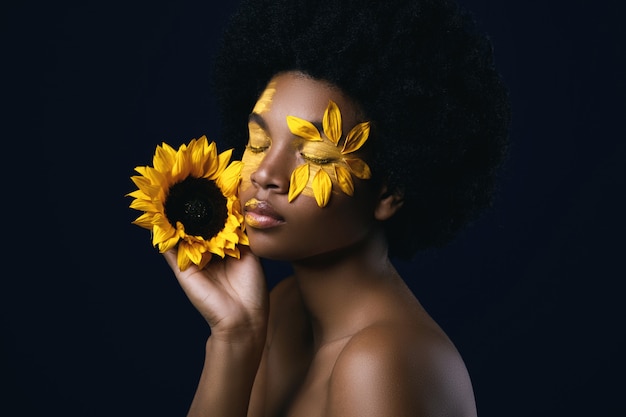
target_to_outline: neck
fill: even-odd
[[[388,259],[386,241],[381,232],[376,232],[374,236],[365,239],[352,246],[333,253],[300,261],[293,263],[294,276],[301,292],[305,308],[310,316],[315,343],[318,347],[347,337],[357,332],[370,323],[375,314],[369,307],[376,304],[371,302],[380,293],[382,288],[402,281]]]

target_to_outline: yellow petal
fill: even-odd
[[[344,160],[354,174],[356,176],[361,179],[367,179],[371,178],[371,172],[369,166],[365,162],[360,159],[344,159]]]
[[[146,229],[151,230],[152,230],[153,226],[153,213],[143,213],[143,214],[133,221],[131,223]]]
[[[289,190],[288,199],[289,202],[293,201],[304,189],[308,183],[309,177],[309,164],[305,163],[297,167],[291,174]]]
[[[152,201],[148,200],[140,199],[136,199],[131,202],[131,203],[129,207],[140,211],[149,212],[154,212],[158,211]]]
[[[300,118],[293,116],[287,116],[287,122],[290,132],[295,135],[311,141],[322,141],[322,138],[317,128],[310,122]]]
[[[152,167],[146,166],[139,166],[135,167],[135,171],[139,173],[150,181],[151,184],[158,185],[162,187],[166,187],[168,182],[165,174],[157,170]]]
[[[177,256],[177,263],[180,270],[183,271],[190,267],[192,263],[190,258],[188,257],[187,252],[183,250],[182,251],[180,246],[178,249]]]
[[[199,178],[204,175],[203,164],[207,156],[207,152],[209,149],[208,140],[204,135],[196,141],[192,141],[189,146],[191,169],[191,173],[194,177]]]
[[[201,261],[202,257],[202,253],[199,249],[199,245],[193,243],[189,243],[184,241],[181,241],[178,249],[179,253],[184,252],[191,262],[197,265]]]
[[[158,225],[153,225],[153,235],[152,240],[153,246],[157,246],[159,244],[173,238],[177,239],[176,235],[176,231],[173,227],[165,228],[161,227]]]
[[[198,265],[199,269],[203,269],[210,261],[212,259],[212,255],[210,252],[207,252],[203,253],[201,262]]]
[[[361,148],[363,144],[367,141],[370,131],[370,122],[364,122],[355,126],[348,134],[342,150],[342,154],[345,154],[353,152]]]
[[[232,155],[233,151],[233,149],[231,148],[219,154],[218,158],[218,164],[217,169],[207,178],[214,179],[221,175],[228,165],[228,163]]]
[[[233,161],[223,173],[216,179],[216,183],[222,192],[223,195],[228,196],[234,196],[236,193],[240,178],[241,178],[241,173],[243,166],[243,162],[239,161]]]
[[[342,191],[349,196],[353,196],[354,190],[354,186],[350,172],[347,168],[339,165],[335,165],[335,171],[337,179],[338,184]]]
[[[312,184],[315,198],[319,207],[325,207],[327,204],[330,198],[332,186],[332,182],[329,176],[324,169],[319,169],[319,170],[313,179],[313,183]]]
[[[191,162],[187,152],[186,153],[187,148],[186,145],[181,145],[176,155],[175,161],[172,167],[171,172],[172,178],[177,179],[183,179],[189,176],[191,169]]]
[[[154,168],[161,172],[166,172],[170,171],[175,161],[176,152],[171,146],[164,142],[163,142],[161,146],[157,146],[155,153],[153,157],[153,164]]]
[[[132,176],[130,177],[132,181],[139,189],[147,188],[151,186],[152,186],[152,184],[149,179],[143,176]]]
[[[208,147],[204,149],[204,160],[202,164],[203,177],[209,177],[214,174],[218,167],[219,161],[217,157],[217,147],[215,142],[211,142]]]
[[[342,135],[342,119],[340,111],[337,105],[331,100],[330,100],[323,117],[323,129],[326,136],[336,145],[337,145]]]

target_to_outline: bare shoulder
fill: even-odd
[[[416,325],[392,322],[374,324],[354,335],[346,345],[337,359],[331,378],[329,389],[328,416],[341,416],[345,417],[370,415],[383,416],[453,416],[474,417],[476,413],[472,386],[464,363],[458,351],[444,333],[435,324]]]

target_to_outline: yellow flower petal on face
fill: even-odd
[[[371,178],[371,171],[369,167],[365,162],[360,159],[344,159],[345,163],[349,166],[350,170],[354,173],[355,176],[361,179],[367,179]]]
[[[354,192],[354,186],[353,182],[352,177],[349,170],[344,167],[339,165],[335,165],[335,171],[338,184],[342,191],[349,196],[353,196]]]
[[[287,122],[290,132],[295,135],[303,138],[310,141],[322,141],[322,138],[317,128],[310,122],[300,118],[293,116],[287,116]]]
[[[299,166],[292,172],[290,180],[288,199],[289,202],[293,201],[304,189],[308,183],[309,177],[309,164],[304,164]]]
[[[337,105],[331,100],[330,100],[323,117],[323,129],[326,136],[336,145],[337,145],[342,135],[342,119],[340,111]]]
[[[348,134],[341,153],[344,154],[350,153],[360,149],[367,140],[369,136],[370,130],[370,122],[363,122],[355,126]]]
[[[313,179],[312,185],[314,193],[315,198],[319,207],[325,207],[330,199],[332,186],[332,182],[329,176],[324,169],[320,169],[317,173]]]

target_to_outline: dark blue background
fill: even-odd
[[[132,3],[102,2],[23,4],[1,7],[3,181],[4,269],[0,283],[0,373],[6,387],[0,390],[0,414],[10,416],[184,416],[199,376],[208,329],[183,294],[163,259],[151,246],[149,232],[129,224],[139,213],[128,208],[134,166],[151,164],[154,147],[163,140],[175,146],[204,134],[220,143],[209,81],[212,54],[226,17],[233,7],[197,1]],[[625,34],[621,2],[462,0],[493,39],[497,63],[511,91],[513,111],[511,156],[505,168],[496,205],[445,249],[422,253],[412,262],[398,266],[419,298],[455,341],[472,375],[480,417],[624,415],[624,312],[623,303],[626,166]],[[268,274],[278,278],[289,271],[283,264],[268,264]]]

